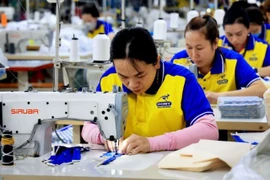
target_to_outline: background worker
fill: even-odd
[[[216,21],[209,16],[195,17],[187,24],[184,34],[186,42],[186,49],[178,53],[172,58],[171,63],[186,65],[190,62],[196,64],[198,68],[198,81],[204,90],[207,97],[210,103],[213,104],[217,103],[218,97],[223,96],[257,96],[262,97],[264,92],[266,91],[266,88],[252,67],[250,67],[240,54],[228,49],[218,47],[219,35],[218,27]]]
[[[232,49],[242,55],[249,65],[254,68],[257,73],[262,77],[270,76],[270,49],[269,45],[265,42],[253,36],[250,32],[250,24],[249,19],[244,9],[238,5],[234,3],[230,9],[226,13],[224,17],[223,24],[225,35],[221,37],[219,42],[219,46],[226,47]]]
[[[83,7],[82,14],[82,18],[84,25],[84,30],[87,36],[91,38],[94,38],[97,34],[101,33],[105,33],[107,35],[111,38],[113,38],[114,34],[113,32],[112,25],[104,21],[98,19],[100,16],[100,14],[94,2],[89,4]]]

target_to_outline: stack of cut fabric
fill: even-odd
[[[68,144],[72,144],[73,142],[73,126],[71,125],[67,125],[69,126],[66,126],[62,128],[55,130],[57,132],[53,132],[52,135],[52,143],[55,144],[63,144],[61,143]]]
[[[263,118],[265,115],[265,109],[263,101],[264,100],[260,98],[255,96],[248,96],[244,97],[222,97],[218,98],[218,107],[221,113],[221,118],[229,118],[248,119],[254,119]]]
[[[186,147],[177,151],[171,153],[166,156],[159,162],[158,167],[164,169],[169,169],[178,170],[199,172],[216,169],[221,168],[226,166],[233,167],[239,162],[241,158],[251,150],[251,144],[245,143],[228,142],[222,141],[204,140],[200,140],[199,142]]]

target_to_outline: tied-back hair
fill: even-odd
[[[217,21],[215,19],[208,15],[204,15],[203,17],[196,17],[191,20],[187,25],[185,29],[184,36],[189,31],[199,31],[204,35],[206,39],[210,41],[211,45],[212,44],[216,43],[216,38],[219,38],[219,33]]]
[[[247,7],[246,12],[247,13],[250,23],[253,23],[258,25],[262,25],[264,21],[264,19],[263,15],[261,11],[258,7],[252,6],[248,8]]]
[[[101,17],[100,16],[100,14],[98,9],[95,3],[91,2],[92,3],[89,3],[83,7],[82,12],[82,14],[89,14],[93,16],[95,18]]]
[[[241,24],[243,24],[248,30],[250,25],[249,19],[245,10],[248,6],[247,7],[246,3],[239,3],[240,1],[239,2],[235,2],[231,7],[226,13],[223,20],[223,27],[225,28],[226,25],[231,25],[236,23]]]
[[[269,12],[270,12],[270,0],[265,0],[264,2],[263,9],[264,13]]]
[[[127,28],[123,29],[116,34],[111,43],[110,58],[112,62],[116,59],[127,60],[129,60],[135,69],[138,71],[135,61],[141,61],[145,63],[146,64],[151,64],[155,65],[157,62],[157,58],[158,56],[155,44],[153,39],[149,32],[145,29],[140,27],[129,27],[131,28]]]

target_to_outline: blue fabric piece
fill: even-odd
[[[49,165],[50,165],[54,166],[64,164],[62,163],[71,164],[72,162],[72,156],[71,149],[69,148],[64,150],[59,154],[55,155],[55,156],[52,160],[47,163]]]
[[[113,152],[109,151],[105,153],[100,156],[101,157],[111,157],[116,154],[114,153],[116,152]]]
[[[63,164],[72,164],[81,160],[81,153],[84,152],[88,151],[91,149],[88,147],[75,146],[73,147],[59,146],[55,146],[54,149],[55,154],[51,156],[46,160],[42,161],[48,165],[55,166]]]
[[[82,160],[81,159],[81,148],[80,147],[76,147],[72,149],[73,151],[72,161],[74,162]]]
[[[244,140],[237,134],[231,134],[231,135],[236,142],[245,143],[250,143]],[[260,143],[256,142],[252,142],[251,145],[257,145]]]
[[[105,156],[105,160],[103,161],[99,164],[97,166],[110,164],[112,162],[117,159],[117,158],[122,156],[124,154],[112,152],[109,151],[105,153],[100,156],[100,158],[104,158]]]

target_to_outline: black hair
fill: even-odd
[[[208,15],[204,15],[203,17],[196,17],[191,20],[187,25],[185,29],[184,35],[186,35],[186,32],[191,31],[200,31],[203,35],[204,33],[205,38],[210,41],[211,44],[213,44],[216,42],[216,38],[219,38],[219,34],[218,25],[215,19]]]
[[[149,32],[145,29],[140,27],[129,27],[131,28],[126,28],[121,30],[116,34],[111,43],[110,56],[111,61],[112,61],[116,59],[131,60],[130,61],[135,69],[137,70],[137,67],[135,61],[136,60],[144,62],[147,64],[151,64],[155,65],[157,62],[157,58],[158,56],[156,47],[153,39]]]
[[[270,0],[265,0],[264,3],[263,7],[264,13],[269,12],[270,12]]]
[[[96,18],[97,18],[101,15],[100,14],[95,4],[96,3],[88,3],[88,4],[84,6],[82,10],[82,14],[89,14]]]
[[[259,25],[262,25],[264,20],[263,15],[261,11],[258,7],[253,7],[255,6],[251,7],[250,7],[246,9],[247,15],[251,24],[252,23]]]
[[[240,0],[235,2],[231,5],[231,8],[238,8],[241,9],[239,8],[245,9],[251,6],[252,5],[248,3],[248,2],[244,0]]]
[[[249,29],[250,24],[249,19],[245,10],[248,6],[248,4],[246,7],[245,3],[239,3],[242,1],[240,1],[233,3],[233,5],[231,7],[226,13],[223,20],[223,27],[225,27],[225,25],[231,25],[235,23],[242,24],[248,29]]]

